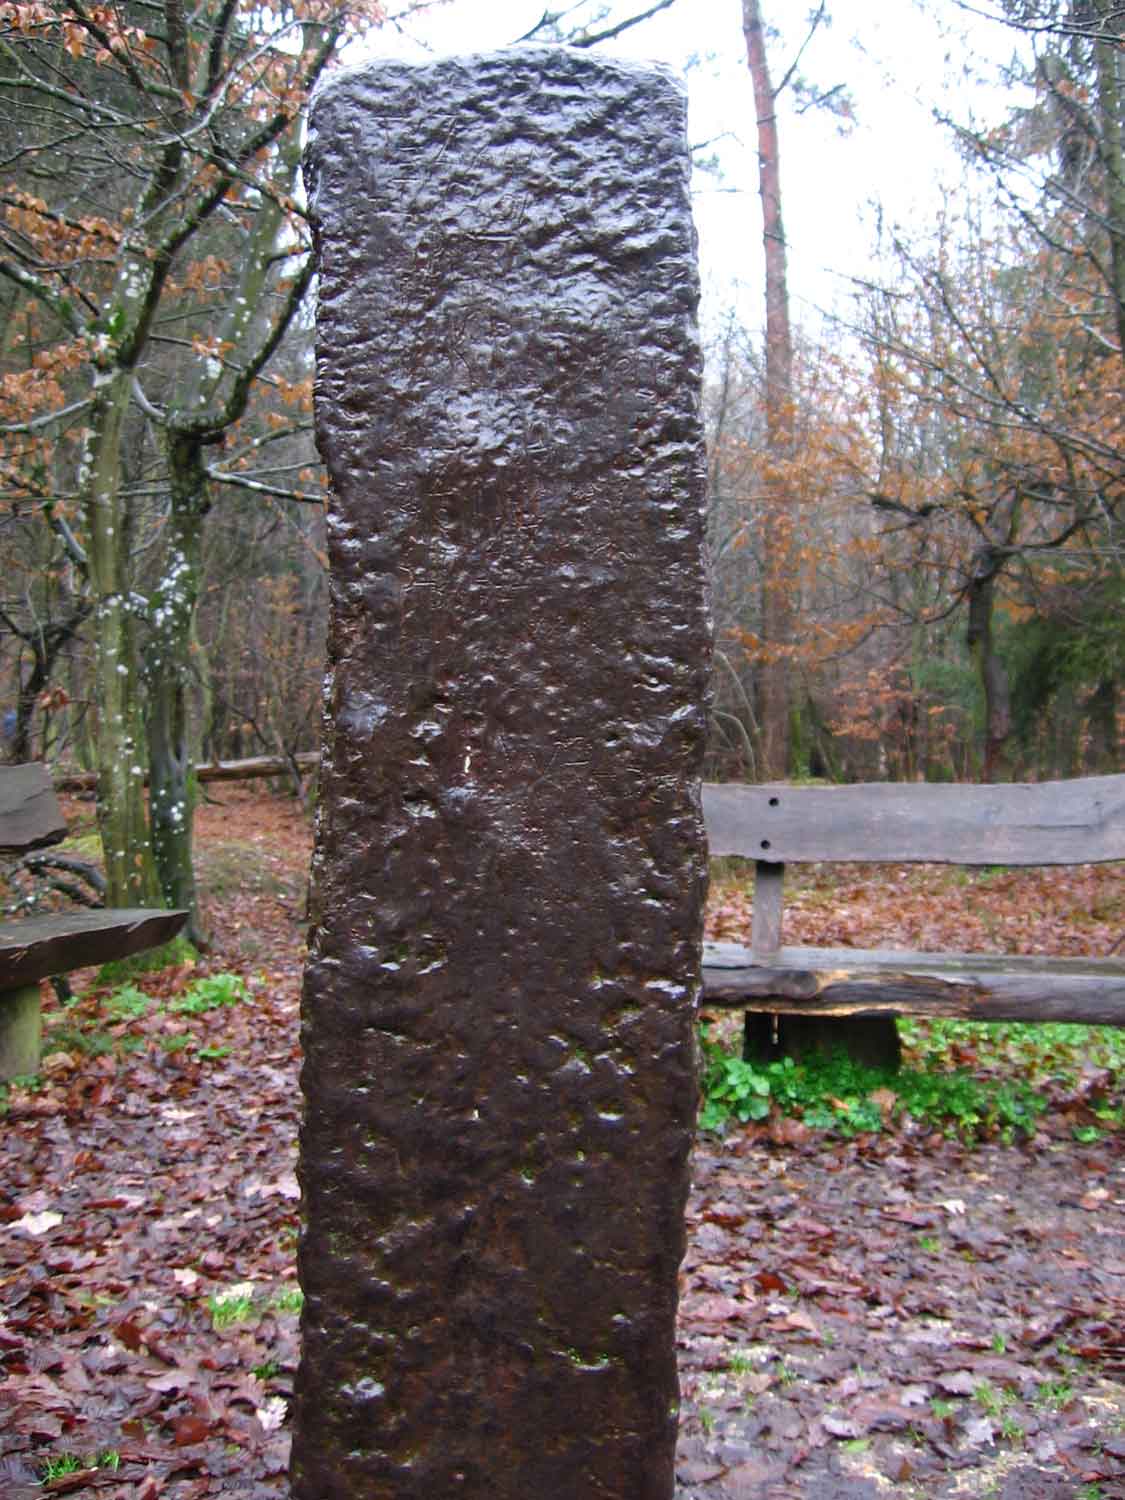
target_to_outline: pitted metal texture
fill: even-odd
[[[293,1492],[297,1500],[669,1499],[678,1399],[673,1326],[695,1096],[692,1029],[699,984],[705,853],[698,794],[710,642],[704,575],[697,293],[682,89],[669,74],[568,49],[536,47],[427,64],[378,63],[336,78],[314,101],[306,170],[319,254],[317,437],[330,474],[331,627],[322,796],[314,865],[314,919],[303,1004],[303,1353],[295,1404]]]

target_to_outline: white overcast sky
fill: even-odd
[[[956,182],[960,170],[945,129],[933,120],[936,105],[963,119],[972,113],[998,116],[1010,101],[981,83],[996,63],[1011,56],[1013,35],[993,22],[971,20],[950,0],[832,0],[832,27],[817,34],[802,60],[801,74],[823,90],[845,83],[854,103],[855,125],[842,137],[832,117],[816,110],[797,115],[791,97],[783,96],[780,111],[783,201],[794,316],[812,329],[818,321],[817,311],[845,298],[849,276],[870,274],[876,200],[889,221],[922,231],[935,214],[941,181]],[[689,131],[693,144],[713,140],[723,176],[697,172],[693,190],[704,286],[704,324],[713,326],[732,302],[750,328],[761,323],[762,254],[753,103],[742,32],[740,0],[678,0],[671,8],[623,35],[606,48],[622,55],[661,60],[683,74],[689,91]],[[478,51],[505,46],[529,30],[543,13],[545,0],[450,0],[404,32],[384,27],[371,50],[406,57]],[[784,33],[771,47],[775,84],[806,34],[811,0],[767,0],[763,10]],[[614,19],[643,6],[620,1]]]

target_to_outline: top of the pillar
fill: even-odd
[[[450,54],[416,61],[397,58],[370,58],[323,75],[312,94],[312,113],[322,101],[338,93],[348,93],[369,83],[382,83],[391,78],[447,80],[491,77],[498,70],[540,75],[546,79],[615,80],[629,86],[662,87],[686,102],[686,87],[680,75],[665,62],[617,57],[563,44],[519,43],[496,50]]]

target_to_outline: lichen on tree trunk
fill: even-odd
[[[129,399],[131,372],[125,368],[99,373],[85,455],[86,483],[84,500],[90,579],[95,601],[95,637],[96,765],[98,780],[98,820],[106,873],[106,904],[113,906],[156,906],[160,904],[149,839],[144,796],[145,760],[134,630],[134,601],[131,589],[129,545],[131,528],[128,504],[122,494],[120,456],[124,421]]]
[[[195,792],[190,738],[189,693],[192,677],[192,636],[202,570],[202,525],[209,506],[208,484],[198,440],[172,432],[166,440],[171,488],[168,533],[160,579],[150,599],[150,630],[144,657],[147,704],[150,820],[154,858],[163,895],[169,906],[191,911],[186,936],[193,942],[203,942],[197,913],[193,857],[193,816]]]

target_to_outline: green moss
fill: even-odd
[[[100,838],[96,831],[85,834],[70,836],[56,846],[57,852],[95,863],[100,863],[102,856],[102,847]]]
[[[117,986],[125,984],[141,975],[157,972],[168,967],[197,961],[199,955],[191,943],[181,935],[164,944],[126,958],[112,961],[102,966],[97,975],[98,985]]]

